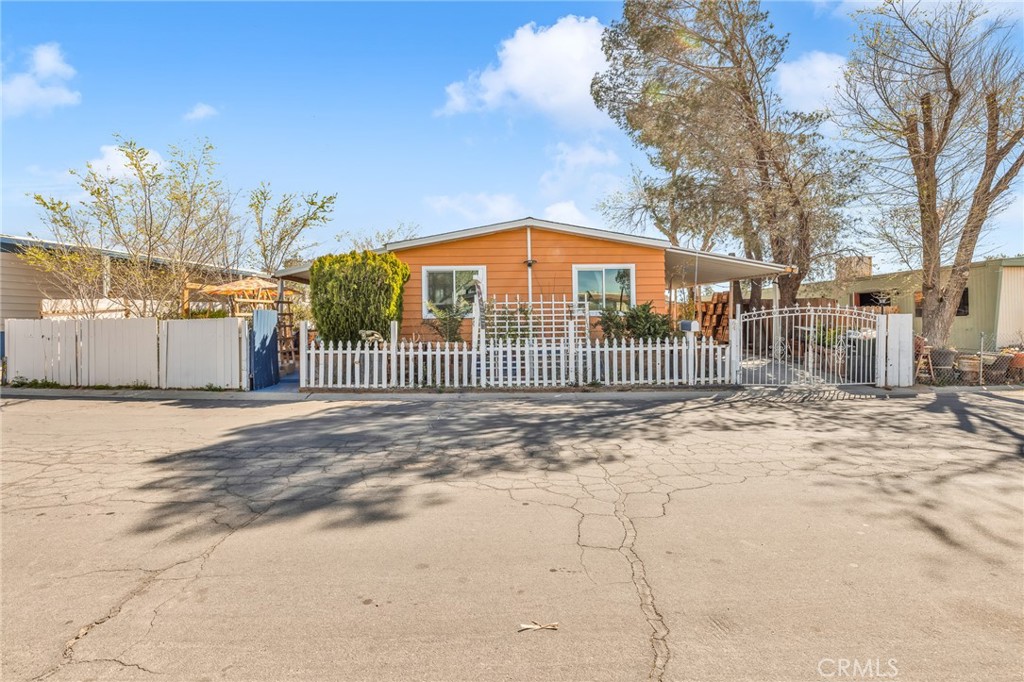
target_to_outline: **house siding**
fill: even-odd
[[[0,330],[3,329],[4,320],[16,318],[37,319],[41,317],[41,302],[45,297],[41,291],[49,284],[45,274],[23,262],[14,252],[1,252],[0,257]]]
[[[1019,264],[1019,259],[997,260],[973,263],[968,277],[969,315],[955,317],[948,342],[950,346],[964,350],[978,350],[981,343],[981,333],[985,334],[986,348],[992,348],[994,344],[1005,345],[1012,342],[1012,328],[1009,332],[1006,325],[1024,326],[1020,301],[1024,300],[1024,278],[1011,272],[1008,279],[1004,275],[1009,271],[1024,271],[1024,267],[1006,265],[1008,261]],[[840,305],[852,305],[856,303],[855,294],[882,291],[892,292],[892,303],[903,313],[914,313],[914,293],[921,290],[920,271],[885,274],[857,279],[845,286],[837,282],[810,283],[801,286],[799,297],[823,297],[835,299]],[[913,321],[915,333],[921,333],[922,319],[915,316]],[[950,270],[946,268],[941,271],[940,281],[945,282]]]
[[[1001,268],[1001,276],[997,316],[997,342],[999,346],[1015,345],[1024,344],[1024,266],[1009,266]]]
[[[410,267],[410,278],[404,289],[401,335],[406,338],[436,339],[436,334],[422,323],[422,271],[427,266],[486,266],[486,294],[488,298],[510,296],[527,300],[529,292],[527,261],[527,227],[485,235],[398,250],[393,253]],[[533,268],[533,297],[573,297],[573,265],[602,264],[635,264],[636,302],[653,301],[658,310],[665,310],[664,252],[660,249],[552,231],[536,227],[530,227],[531,255],[536,262]]]

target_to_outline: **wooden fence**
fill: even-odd
[[[64,386],[92,386],[248,389],[247,349],[248,337],[246,321],[238,318],[158,321],[154,318],[119,319],[48,320],[12,319],[5,321],[7,376],[10,381],[50,382]]]
[[[400,389],[434,387],[459,388],[550,388],[583,385],[623,386],[667,386],[729,384],[733,379],[729,347],[692,334],[656,340],[604,340],[564,338],[532,338],[522,339],[481,337],[477,344],[441,342],[353,343],[336,344],[317,339],[310,341],[304,324],[299,338],[308,340],[300,352],[300,388],[376,389]]]

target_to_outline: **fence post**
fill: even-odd
[[[575,345],[575,332],[574,325],[569,325],[568,336],[568,356],[566,359],[568,366],[568,382],[571,386],[576,384],[577,370],[576,364],[577,362]]]
[[[390,335],[389,340],[390,358],[389,387],[397,387],[398,383],[398,346],[399,324],[397,320],[392,320],[390,324]]]
[[[249,341],[250,335],[249,324],[247,320],[243,318],[238,318],[238,334],[240,357],[240,383],[239,388],[244,391],[248,391],[250,387],[249,366],[249,350],[250,346]]]
[[[695,385],[696,351],[695,333],[691,331],[685,332],[686,348],[685,353],[686,379],[688,385]]]
[[[981,330],[980,335],[979,351],[978,360],[978,381],[980,386],[984,386],[984,363],[985,341],[985,332]]]
[[[742,364],[742,325],[739,316],[739,305],[737,305],[737,317],[729,320],[729,352],[733,384],[738,385],[742,384],[741,362]]]
[[[167,383],[167,365],[168,331],[169,327],[168,322],[165,320],[159,322],[158,333],[158,388],[165,388]]]
[[[887,385],[886,380],[888,339],[887,328],[887,316],[880,314],[876,316],[876,380],[876,387],[883,388]]]
[[[308,366],[309,359],[308,356],[308,321],[302,320],[299,326],[299,356],[300,373],[299,382],[300,388],[307,388]]]

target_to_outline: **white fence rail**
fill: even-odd
[[[733,379],[729,347],[704,338],[689,336],[655,340],[601,340],[565,338],[483,339],[476,344],[439,342],[355,343],[336,344],[317,340],[307,342],[300,355],[300,387],[305,388],[395,389],[432,387],[465,388],[536,388],[596,384],[608,386],[668,386],[730,384]],[[309,338],[304,324],[299,338]]]
[[[8,376],[10,380],[51,382],[64,386],[120,386],[178,388],[248,388],[247,348],[248,338],[246,321],[238,318],[159,321],[153,318],[128,319],[44,320],[9,319],[5,321]]]

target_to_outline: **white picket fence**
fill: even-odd
[[[669,386],[727,384],[733,383],[732,359],[728,346],[689,334],[684,337],[650,340],[605,340],[562,338],[495,339],[483,337],[475,346],[465,343],[400,341],[396,343],[331,343],[317,339],[307,343],[300,353],[300,388],[396,389],[434,387],[459,388],[538,388],[598,384],[606,386]],[[309,339],[304,324],[299,338]]]
[[[181,320],[159,322],[154,318],[127,319],[40,320],[30,319],[9,319],[5,323],[8,380],[53,382],[65,386],[127,386],[171,388],[201,388],[248,389],[247,322],[240,318]]]

